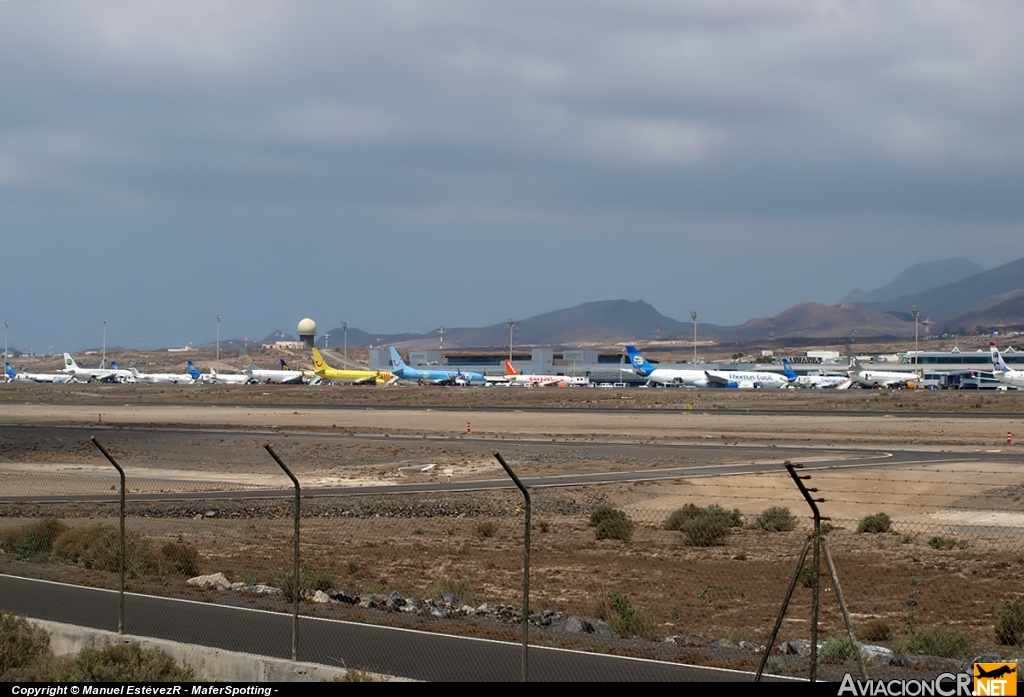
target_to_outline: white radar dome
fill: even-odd
[[[307,335],[316,335],[316,325],[315,321],[309,318],[303,318],[298,324],[298,332],[300,336]]]

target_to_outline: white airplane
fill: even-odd
[[[40,383],[49,383],[62,384],[72,381],[72,376],[63,374],[43,374],[17,373],[11,366],[9,362],[5,362],[5,382],[24,381],[30,381]]]
[[[579,377],[558,375],[521,374],[517,371],[509,360],[505,359],[505,365],[506,379],[510,384],[529,385],[552,386],[562,387],[576,385],[587,385],[590,381],[588,376]]]
[[[1018,387],[1024,387],[1024,371],[1010,369],[1003,360],[994,342],[990,342],[990,350],[993,366],[993,374],[997,380],[1007,385]]]
[[[817,374],[812,374],[797,376],[791,382],[798,387],[808,389],[847,389],[851,383],[849,376],[845,375],[841,375],[827,374],[819,370]],[[788,360],[783,359],[783,364],[786,370],[790,370]]]
[[[777,389],[789,387],[796,378],[794,373],[792,378],[772,372],[762,371],[705,371],[708,381],[712,386],[742,389]]]
[[[264,383],[287,384],[303,384],[308,381],[308,377],[315,377],[315,373],[311,371],[289,370],[285,360],[281,359],[281,370],[274,370],[254,368],[251,357],[246,352],[241,358],[244,373],[259,382]]]
[[[135,377],[131,371],[112,367],[108,369],[99,368],[95,369],[80,368],[69,353],[64,353],[64,360],[65,366],[61,371],[69,375],[76,381],[88,382],[94,380],[102,382],[109,382],[128,383],[135,382]]]
[[[648,379],[648,384],[655,383],[670,385],[681,385],[701,387],[711,387],[704,370],[657,368],[648,362],[640,352],[633,346],[626,346],[627,353],[634,373]]]
[[[189,374],[195,383],[208,384],[226,384],[230,385],[251,384],[256,382],[252,377],[242,374],[221,374],[212,368],[210,373],[202,374],[191,360],[187,360]]]
[[[866,370],[860,363],[852,349],[847,345],[847,354],[850,359],[850,365],[848,371],[848,376],[852,383],[856,383],[868,387],[907,387],[914,388],[919,378],[915,373],[907,371],[886,371]]]
[[[198,379],[189,373],[180,374],[170,373],[142,373],[133,367],[131,370],[137,382],[156,384],[177,384],[182,383],[195,384]]]

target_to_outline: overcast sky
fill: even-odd
[[[695,308],[706,323],[735,324],[807,301],[836,302],[853,288],[878,288],[914,262],[963,255],[989,268],[1024,256],[1024,41],[1024,5],[1018,2],[783,2],[745,1],[669,2],[221,1],[0,1],[0,228],[3,232],[2,314],[14,348],[61,351],[100,345],[105,317],[108,345],[160,347],[213,341],[220,313],[223,337],[261,337],[310,315],[325,329],[342,322],[374,333],[494,324],[602,298],[643,299],[678,320]]]

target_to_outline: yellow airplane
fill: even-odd
[[[322,379],[350,382],[354,384],[383,384],[396,378],[391,372],[385,371],[355,370],[346,370],[331,368],[315,346],[312,350],[315,374]]]

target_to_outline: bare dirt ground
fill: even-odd
[[[811,473],[835,529],[828,537],[855,623],[886,622],[897,642],[913,629],[939,625],[969,635],[975,649],[1015,650],[995,644],[994,608],[1019,593],[1024,553],[1024,476],[1020,447],[1006,444],[1006,431],[1024,436],[1023,395],[864,391],[841,394],[789,392],[715,393],[682,390],[359,388],[212,388],[137,386],[0,386],[0,391],[0,497],[110,493],[117,480],[87,438],[98,437],[127,469],[130,492],[179,492],[284,489],[288,484],[261,446],[270,441],[307,487],[361,487],[441,480],[449,467],[456,482],[503,476],[491,453],[498,449],[522,475],[537,476],[730,464],[832,461],[841,463],[905,448],[950,455],[945,462]],[[765,642],[808,530],[808,509],[785,472],[535,490],[532,590],[534,608],[597,616],[609,589],[623,592],[646,619],[651,637],[684,634],[706,643],[719,638]],[[517,495],[502,493],[330,496],[304,501],[303,547],[312,550],[311,567],[332,577],[337,587],[426,597],[441,580],[459,580],[478,601],[518,603],[523,513]],[[252,501],[213,495],[205,501],[131,504],[129,528],[156,539],[188,541],[201,550],[201,571],[272,583],[290,564],[291,504],[287,498]],[[714,547],[694,547],[662,525],[669,512],[687,503],[737,508],[750,520],[769,506],[787,506],[801,518],[798,530],[776,534],[743,526]],[[0,529],[52,514],[77,523],[113,519],[107,504],[22,504],[0,504]],[[637,524],[630,541],[596,540],[587,515],[600,504],[622,507]],[[800,586],[781,638],[807,638],[810,592]],[[856,534],[858,518],[883,510],[895,520],[890,534]],[[27,574],[68,574],[71,570],[7,560],[3,570]],[[825,594],[823,632],[838,632],[842,622],[832,595]],[[758,656],[739,653],[718,656],[719,663],[751,668]],[[158,592],[189,594],[179,582],[161,581]],[[401,466],[437,464],[425,473],[401,472]],[[933,538],[952,540],[952,548],[934,548]],[[692,646],[672,657],[694,659]],[[158,588],[140,578],[135,587]]]

